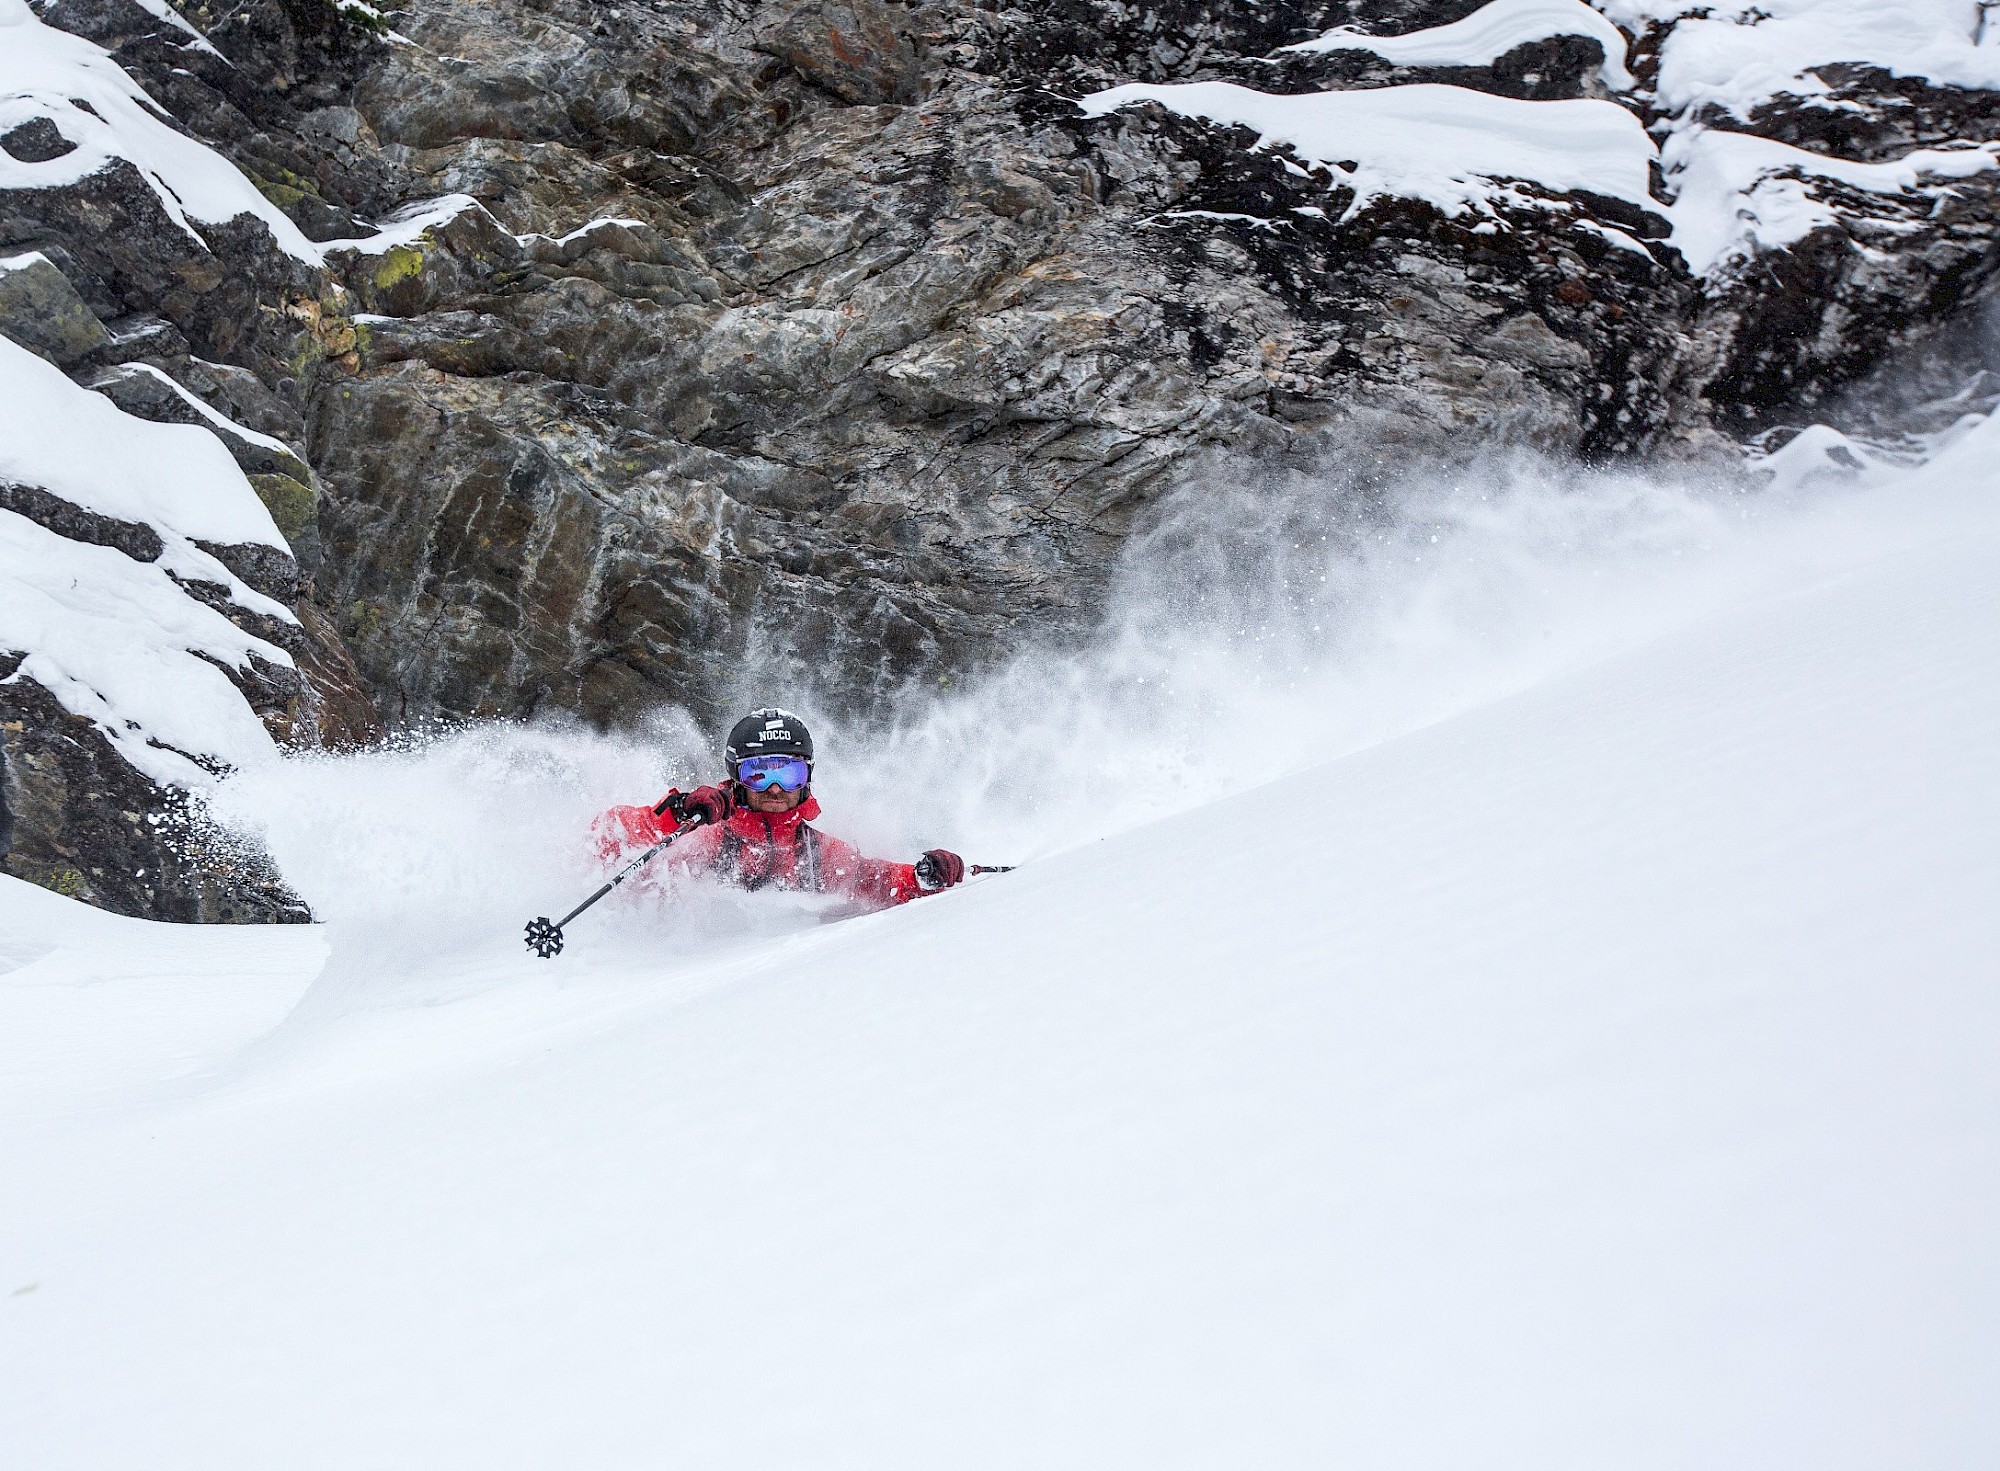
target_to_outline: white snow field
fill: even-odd
[[[1675,532],[1667,492],[1484,493],[1391,556],[1414,591],[1386,615],[1349,587],[1338,604],[1385,631],[1376,672],[1269,687],[1246,653],[1237,706],[1180,728],[1235,754],[1233,784],[1043,676],[1020,741],[1088,732],[1045,767],[1067,801],[994,782],[980,755],[1015,732],[948,709],[895,744],[907,803],[975,859],[1040,854],[1017,871],[905,909],[825,927],[783,899],[624,893],[573,926],[568,954],[545,964],[519,950],[519,923],[588,890],[550,814],[650,792],[645,754],[603,738],[495,730],[418,751],[252,772],[239,792],[328,925],[203,931],[116,920],[7,879],[0,888],[0,1447],[27,1468],[1232,1468],[1985,1471],[2000,1460],[2000,772],[2000,426],[1985,424],[1931,462],[1763,519],[1689,491]],[[832,831],[864,829],[858,793],[897,790],[827,730],[821,744]],[[1169,769],[1197,772],[1164,821],[1122,799]],[[1184,657],[1172,703],[1220,706],[1226,672]],[[935,799],[958,771],[989,815]],[[1280,663],[1318,657],[1274,616]]]

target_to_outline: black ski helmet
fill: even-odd
[[[732,780],[741,760],[764,755],[791,755],[804,758],[811,772],[814,755],[812,737],[804,722],[795,714],[776,707],[765,707],[752,711],[731,728],[724,749],[725,762]]]

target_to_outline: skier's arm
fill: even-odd
[[[848,895],[869,908],[883,908],[907,902],[919,894],[913,866],[863,857],[852,844],[817,831],[817,886],[821,891]]]
[[[622,806],[611,809],[594,821],[591,834],[602,858],[614,858],[631,849],[650,846],[678,831],[688,821],[699,821],[715,827],[728,818],[732,806],[727,790],[705,785],[685,794],[674,788],[654,806]]]
[[[679,825],[670,812],[662,812],[652,807],[632,805],[613,807],[592,822],[590,834],[600,858],[611,861],[630,850],[652,846],[670,834]]]
[[[862,901],[881,907],[898,905],[922,896],[925,891],[918,883],[913,865],[884,860],[862,858],[858,860],[858,869],[852,891]]]
[[[963,862],[944,850],[930,850],[917,865],[863,857],[850,845],[837,839],[822,838],[821,861],[821,887],[843,892],[872,907],[884,908],[902,904],[950,886],[963,878]]]

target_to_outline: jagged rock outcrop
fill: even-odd
[[[1351,169],[1151,101],[1091,117],[1074,99],[1122,83],[1230,82],[1280,96],[1437,83],[1530,102],[1610,98],[1672,140],[1719,128],[1850,164],[2000,136],[1994,93],[1913,82],[1860,59],[1819,69],[1812,98],[1776,93],[1740,116],[1689,111],[1657,90],[1667,24],[1611,57],[1601,34],[1535,35],[1477,64],[1404,65],[1365,49],[1282,51],[1342,24],[1398,35],[1461,20],[1472,0],[1365,0],[1245,7],[1204,0],[1033,0],[1001,10],[968,0],[788,0],[717,7],[676,0],[413,0],[398,8],[283,0],[178,7],[211,47],[132,0],[39,0],[41,18],[105,46],[184,128],[233,162],[310,242],[312,259],[248,215],[187,234],[126,164],[54,190],[0,189],[0,255],[35,254],[47,353],[136,415],[207,424],[228,444],[297,554],[295,660],[333,738],[364,739],[378,722],[570,709],[617,723],[671,698],[708,714],[739,696],[743,667],[814,683],[850,704],[990,656],[1018,632],[1087,613],[1111,557],[1158,497],[1213,453],[1277,461],[1465,454],[1499,440],[1594,458],[1713,455],[1795,421],[1894,347],[1965,315],[1990,293],[1998,171],[1897,185],[1766,166],[1755,187],[1792,189],[1819,222],[1793,239],[1690,263],[1663,176],[1647,199],[1522,183],[1469,213],[1396,192],[1363,197]],[[30,129],[0,140],[19,159],[66,142]]]
[[[465,191],[498,223],[442,229],[388,289],[349,269],[349,285],[398,320],[367,324],[360,372],[317,400],[313,451],[331,482],[329,606],[391,714],[526,710],[550,700],[611,720],[669,691],[702,707],[730,697],[733,664],[752,648],[837,671],[857,698],[919,671],[976,659],[1014,626],[1075,610],[1138,513],[1203,450],[1310,456],[1329,437],[1373,447],[1449,450],[1467,430],[1594,456],[1701,450],[1719,420],[1757,430],[1978,287],[1991,191],[1973,189],[1882,259],[1872,247],[1937,201],[1898,201],[1785,257],[1786,289],[1707,293],[1666,250],[1648,256],[1524,210],[1498,235],[1410,200],[1384,199],[1351,221],[1327,180],[1214,127],[1158,111],[1086,119],[1065,98],[1124,80],[1258,79],[1271,91],[1438,80],[1527,98],[1601,94],[1599,43],[1558,37],[1473,68],[1411,70],[1351,52],[1263,65],[1265,52],[1353,18],[1402,29],[1454,19],[1474,6],[1328,7],[803,5],[712,15],[677,7],[495,6],[414,4],[397,21],[420,45],[389,48],[355,94],[375,136],[435,192]],[[1580,218],[1657,240],[1665,222],[1616,200],[1590,199]]]

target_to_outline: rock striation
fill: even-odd
[[[748,666],[859,704],[986,659],[1018,633],[1087,614],[1114,554],[1159,498],[1218,454],[1306,468],[1337,455],[1348,468],[1510,442],[1592,459],[1723,456],[1780,439],[1890,352],[1969,317],[1993,294],[2000,173],[1964,150],[2000,137],[2000,93],[1842,57],[1761,98],[1689,103],[1673,90],[1675,32],[1712,11],[1602,7],[1631,44],[1615,57],[1597,12],[1473,62],[1406,44],[1294,50],[1338,26],[1407,39],[1472,17],[1470,0],[1333,0],[1313,4],[1103,0],[796,0],[718,5],[675,0],[241,0],[229,5],[37,0],[35,18],[102,47],[180,129],[230,163],[277,214],[184,225],[130,162],[51,188],[0,186],[0,303],[0,331],[142,418],[203,425],[223,440],[295,554],[238,572],[297,615],[281,633],[299,681],[274,723],[293,741],[365,741],[387,724],[566,710],[618,724],[671,699],[709,717],[740,697]],[[1130,84],[1226,83],[1281,97],[1431,85],[1537,104],[1587,100],[1626,110],[1661,147],[1642,198],[1508,181],[1472,211],[1358,186],[1355,167],[1155,99],[1091,114],[1078,99]],[[1742,202],[1752,227],[1690,257],[1699,191]],[[0,149],[19,162],[65,156],[59,128],[0,117]],[[17,835],[84,820],[14,816]]]

